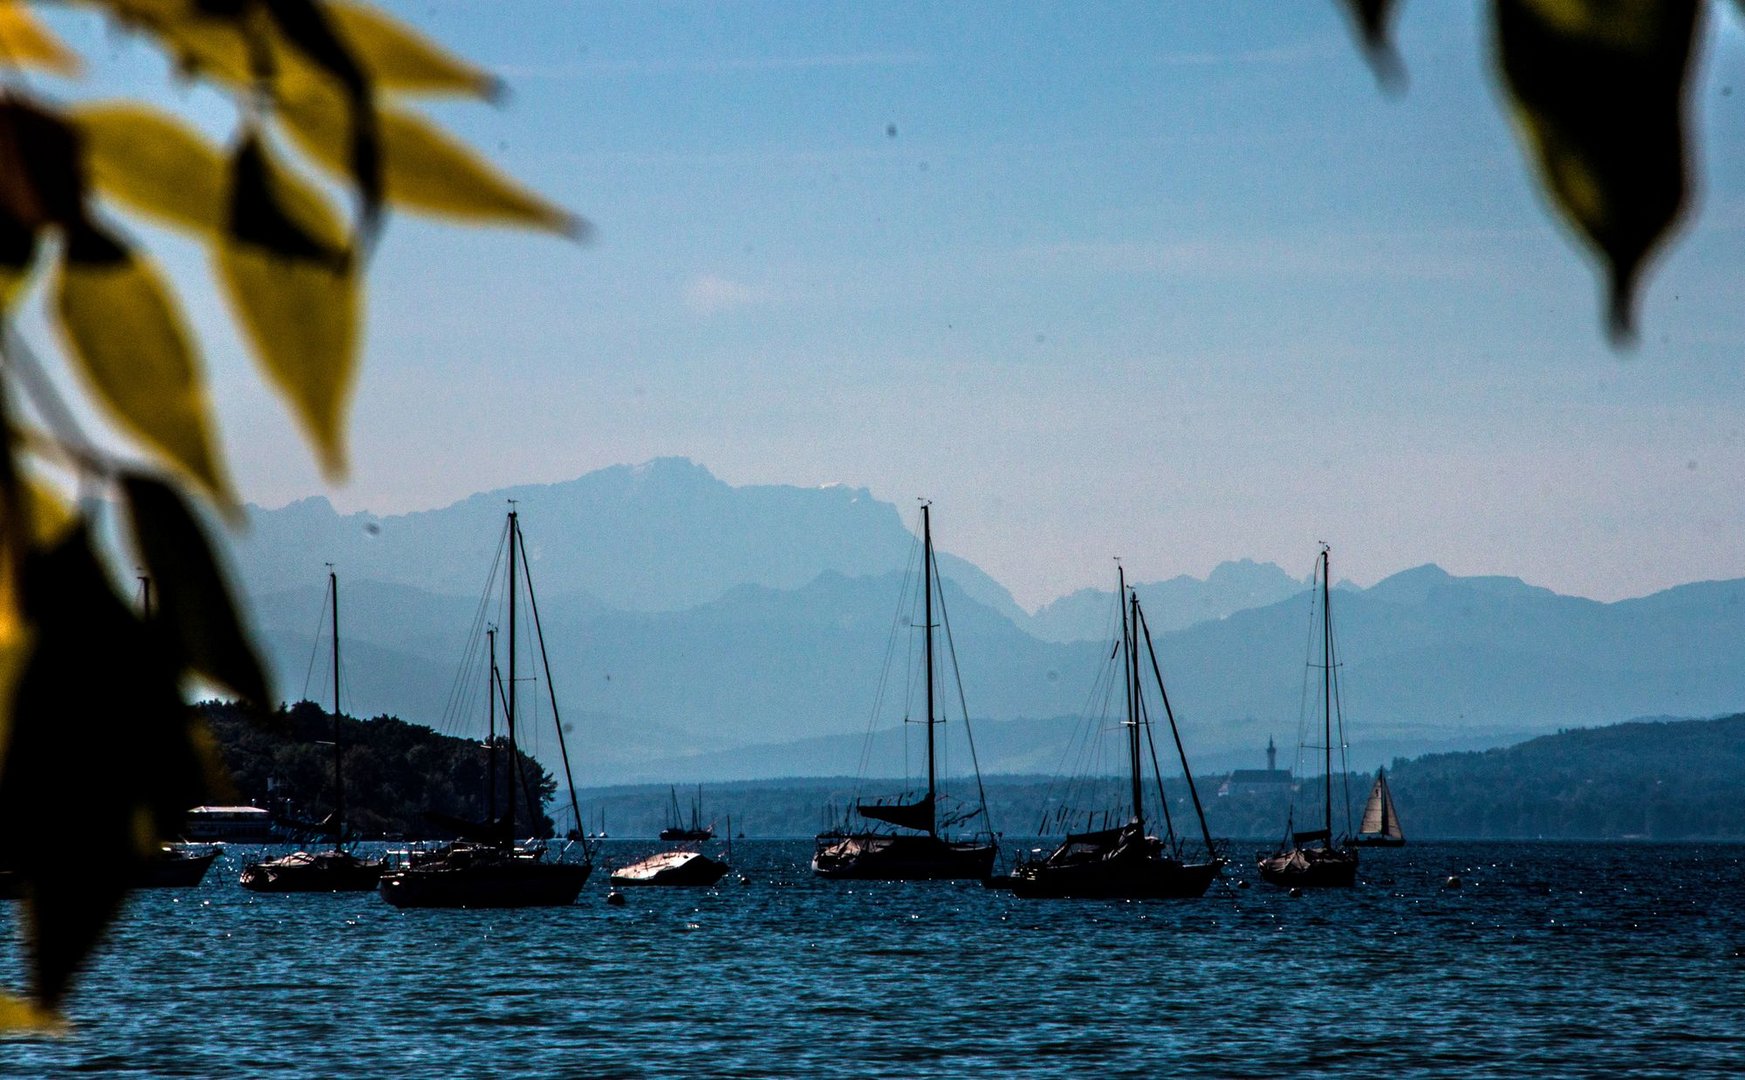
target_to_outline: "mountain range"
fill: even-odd
[[[346,712],[394,715],[456,734],[483,729],[485,702],[466,699],[461,671],[510,499],[519,508],[564,722],[573,732],[579,779],[600,782],[854,774],[871,731],[874,750],[896,761],[916,733],[901,714],[875,714],[887,652],[906,627],[891,618],[918,542],[897,508],[856,487],[731,486],[683,458],[594,471],[570,482],[480,493],[447,507],[403,515],[339,514],[321,497],[248,513],[249,528],[232,549],[237,574],[286,699],[323,695],[316,645],[327,562],[341,575]],[[1454,577],[1429,564],[1334,596],[1352,768],[1365,768],[1400,755],[1481,748],[1566,727],[1615,722],[1649,714],[1704,716],[1737,711],[1745,692],[1745,580],[1696,583],[1613,604],[1566,596],[1507,577]],[[1275,566],[1246,560],[1223,563],[1205,578],[1138,583],[1189,752],[1208,769],[1257,764],[1268,737],[1277,739],[1288,765],[1304,709],[1307,586]],[[1114,591],[1082,590],[1028,614],[993,577],[949,553],[950,508],[938,507],[934,518],[947,615],[983,771],[1035,772],[1053,769],[1107,652]],[[551,761],[551,740],[530,749]]]

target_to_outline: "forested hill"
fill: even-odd
[[[1745,838],[1745,713],[1709,720],[1642,720],[1604,727],[1569,729],[1504,748],[1476,752],[1435,754],[1395,763],[1391,775],[1402,821],[1413,835],[1484,838]]]
[[[383,715],[367,721],[344,717],[341,724],[346,790],[346,816],[351,833],[362,837],[447,838],[446,831],[425,819],[426,810],[477,822],[487,819],[488,748],[479,742],[440,734],[428,728]],[[333,716],[310,702],[300,702],[264,717],[228,703],[206,702],[196,707],[210,731],[232,780],[235,798],[280,811],[298,820],[319,821],[333,810]],[[552,828],[544,812],[530,818],[526,793],[531,792],[533,805],[543,807],[555,792],[556,782],[532,757],[520,753],[521,776],[515,776],[517,835],[537,835]],[[512,779],[505,745],[498,754],[499,770],[496,786],[500,812]]]
[[[1641,720],[1605,727],[1567,730],[1503,748],[1396,760],[1388,770],[1400,817],[1409,839],[1745,839],[1745,714],[1710,720]],[[901,790],[902,781],[818,778],[709,784],[704,794],[709,817],[755,836],[809,836],[851,804],[856,794]],[[1220,796],[1227,774],[1209,773],[1195,776],[1214,836],[1274,842],[1285,830],[1292,794],[1289,784],[1267,794],[1248,789]],[[1042,776],[991,775],[983,778],[992,820],[1009,838],[1030,836],[1060,808],[1065,786]],[[614,836],[652,835],[668,816],[669,788],[651,783],[583,791],[583,810],[594,829],[603,815]],[[1176,829],[1192,836],[1198,832],[1186,786],[1178,775],[1166,781]],[[1374,774],[1355,773],[1340,780],[1335,792],[1350,793],[1352,823],[1358,820]],[[1298,822],[1319,819],[1322,803],[1318,778],[1295,792]],[[1124,783],[1109,777],[1080,810],[1124,805]],[[1335,828],[1343,832],[1346,819],[1336,814]],[[959,795],[973,797],[958,780]]]

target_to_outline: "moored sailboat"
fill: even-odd
[[[1403,846],[1406,842],[1384,769],[1378,768],[1376,779],[1371,789],[1357,835],[1352,838],[1352,844],[1360,846],[1391,847]]]
[[[512,778],[521,770],[517,738],[518,705],[518,594],[525,585],[567,782],[572,820],[581,822],[569,760],[530,575],[521,556],[525,544],[512,502],[504,532],[508,555],[505,597],[508,615],[508,672],[499,672],[495,660],[495,634],[491,632],[491,660],[485,687],[492,718],[490,782],[486,821],[478,823],[450,821],[461,837],[433,851],[412,855],[406,864],[382,874],[378,891],[387,902],[399,908],[499,908],[568,905],[574,903],[592,870],[592,853],[584,836],[562,847],[554,859],[545,839],[515,839],[516,803],[514,779],[510,783],[501,817],[495,804],[497,740],[493,732],[496,703],[502,702],[507,740],[507,755]],[[523,778],[530,818],[539,812]],[[569,851],[580,846],[580,860],[566,858]]]
[[[690,819],[688,825],[682,820],[676,795],[676,788],[670,789],[671,801],[671,809],[668,826],[662,829],[658,838],[667,841],[682,841],[701,842],[715,839],[713,824],[703,825],[701,815],[701,785],[691,807]]]
[[[281,857],[246,864],[239,880],[244,887],[259,892],[349,892],[374,890],[385,867],[381,859],[365,859],[346,847],[346,840],[340,675],[339,596],[336,571],[329,564],[328,601],[331,619],[331,657],[333,681],[333,812],[317,827],[333,839],[333,848],[314,852],[299,850]]]
[[[608,879],[613,886],[707,886],[715,884],[731,870],[730,864],[693,850],[673,850],[658,853],[613,871]]]
[[[871,801],[857,799],[851,811],[869,823],[859,828],[833,829],[818,835],[811,868],[821,877],[835,879],[890,880],[940,880],[987,879],[997,852],[977,771],[977,807],[966,812],[941,815],[937,757],[937,728],[942,722],[936,709],[934,614],[937,568],[931,533],[929,504],[922,503],[921,584],[924,670],[927,789],[924,797]],[[981,829],[969,838],[954,839],[946,829],[980,818]],[[942,619],[944,615],[943,594],[939,594]],[[965,709],[963,719],[966,729],[969,721]],[[888,831],[872,822],[892,827]]]
[[[1015,896],[1030,898],[1188,898],[1202,896],[1220,872],[1224,861],[1209,831],[1137,594],[1125,586],[1123,570],[1118,576],[1117,601],[1121,609],[1121,637],[1110,659],[1119,659],[1126,703],[1125,734],[1129,800],[1125,822],[1101,828],[1068,835],[1050,855],[1020,863],[1012,872],[1009,885]],[[1139,649],[1142,639],[1161,705],[1168,719],[1205,846],[1204,860],[1190,863],[1175,832],[1157,768]],[[1150,832],[1145,812],[1142,749],[1149,748],[1164,827],[1163,837]]]
[[[1287,838],[1274,853],[1260,855],[1257,866],[1264,881],[1287,887],[1348,887],[1355,884],[1359,856],[1346,835],[1335,838],[1333,827],[1333,787],[1335,778],[1332,757],[1336,729],[1339,734],[1339,744],[1343,752],[1343,726],[1338,689],[1337,662],[1330,608],[1330,570],[1329,549],[1323,544],[1318,562],[1320,619],[1322,690],[1323,814],[1320,828],[1294,831],[1294,814],[1287,826]]]
[[[211,866],[222,852],[222,845],[213,844],[162,843],[157,853],[134,871],[131,883],[134,887],[157,888],[185,888],[199,885]]]

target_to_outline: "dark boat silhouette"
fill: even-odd
[[[987,827],[987,813],[977,768],[977,806],[964,811],[941,813],[937,773],[936,728],[940,722],[935,701],[935,651],[933,607],[936,595],[944,618],[943,594],[937,591],[937,568],[930,528],[930,505],[922,504],[921,589],[923,616],[927,790],[924,798],[869,801],[857,799],[851,811],[867,821],[893,827],[883,831],[872,825],[828,831],[818,835],[811,866],[818,876],[834,879],[918,880],[987,879],[997,853],[992,832]],[[969,838],[953,839],[943,830],[980,818],[982,829]]]
[[[699,785],[696,797],[692,804],[689,824],[683,823],[676,797],[676,788],[670,789],[671,799],[671,811],[669,817],[669,825],[659,833],[659,839],[666,841],[705,842],[715,839],[713,824],[703,825],[701,817],[701,786]]]
[[[130,882],[133,887],[154,888],[185,888],[199,885],[214,862],[222,852],[222,846],[173,843],[160,845],[158,852],[135,871]]]
[[[1125,733],[1128,792],[1125,822],[1116,826],[1069,834],[1048,856],[1023,861],[1011,872],[1009,885],[1014,895],[1026,898],[1188,898],[1202,896],[1220,872],[1224,861],[1209,831],[1137,594],[1125,587],[1124,571],[1118,572],[1117,598],[1121,611],[1120,638],[1109,658],[1119,662],[1126,703]],[[1198,819],[1206,853],[1203,860],[1189,862],[1173,827],[1158,770],[1144,685],[1140,646],[1142,639],[1160,702],[1168,720]],[[1145,811],[1142,752],[1149,748],[1164,829],[1163,837],[1149,832]]]
[[[661,852],[613,871],[609,879],[613,886],[707,886],[715,884],[731,870],[730,864],[695,851],[675,850]]]
[[[1343,726],[1339,705],[1336,653],[1330,609],[1330,563],[1328,546],[1322,545],[1317,571],[1320,579],[1320,608],[1322,693],[1323,817],[1321,828],[1294,831],[1294,813],[1287,823],[1287,838],[1274,853],[1260,855],[1257,866],[1264,881],[1286,887],[1349,887],[1355,884],[1359,854],[1344,836],[1335,838],[1333,827],[1333,753],[1335,730],[1339,732],[1339,746],[1344,747]]]
[[[239,879],[243,886],[257,892],[351,892],[375,890],[385,867],[382,860],[362,858],[347,847],[340,688],[339,596],[336,573],[330,563],[327,599],[330,615],[333,685],[333,761],[334,811],[313,830],[332,839],[332,848],[313,852],[301,850],[276,858],[247,863]]]
[[[459,837],[433,851],[413,854],[406,863],[383,874],[377,888],[387,902],[400,908],[501,908],[572,905],[592,872],[592,853],[584,836],[564,846],[554,855],[545,839],[515,839],[516,784],[512,778],[501,817],[496,806],[497,751],[495,720],[498,702],[502,704],[507,741],[507,758],[512,775],[520,772],[517,738],[518,593],[525,587],[568,788],[572,820],[581,822],[571,771],[531,578],[520,556],[525,546],[513,502],[505,526],[507,569],[504,596],[508,619],[508,674],[497,668],[494,629],[487,631],[490,655],[486,689],[489,718],[487,820],[481,824],[441,818]],[[530,817],[539,812],[524,776],[520,778]],[[568,860],[567,853],[579,847],[581,859]]]

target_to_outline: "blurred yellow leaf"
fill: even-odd
[[[252,244],[228,241],[221,245],[218,257],[221,278],[230,301],[271,381],[290,401],[295,414],[313,442],[325,473],[333,479],[346,472],[345,419],[355,381],[360,286],[350,264],[342,267],[282,256]]]
[[[22,495],[28,500],[31,526],[31,542],[38,547],[49,547],[61,541],[65,534],[79,522],[73,509],[58,493],[38,481],[26,480],[21,486]]]
[[[26,6],[16,0],[0,0],[0,63],[20,67],[35,67],[65,76],[77,75],[80,71],[79,58],[35,18]]]
[[[382,89],[409,92],[454,92],[489,97],[498,91],[498,81],[486,72],[450,54],[418,32],[372,7],[338,0],[328,0],[328,12],[374,82]]]
[[[224,80],[236,85],[247,85],[252,79],[249,47],[236,16],[214,16],[203,11],[200,0],[76,0],[86,5],[107,10],[122,24],[153,34],[160,39],[179,67],[186,71]]]
[[[207,393],[192,344],[174,302],[155,267],[138,253],[122,251],[119,257],[86,261],[69,256],[58,270],[54,288],[58,320],[71,357],[96,394],[123,425],[197,481],[221,506],[234,503],[211,433]]]
[[[580,220],[510,180],[475,153],[420,116],[386,107],[377,107],[385,192],[388,202],[404,208],[437,215],[503,224],[516,224],[572,234],[583,228]],[[343,100],[313,82],[303,82],[297,94],[281,100],[280,114],[290,132],[315,161],[343,176],[348,166],[349,118]]]
[[[122,477],[121,488],[136,548],[153,580],[159,583],[161,599],[152,617],[182,663],[263,708],[272,698],[265,670],[239,618],[231,592],[204,526],[177,487],[147,475],[129,474]]]
[[[1683,209],[1687,188],[1684,127],[1687,64],[1700,17],[1697,0],[1496,0],[1494,15],[1499,61],[1521,133],[1556,206],[1598,254],[1605,268],[1611,330],[1616,341],[1633,336],[1635,291],[1642,269]]]
[[[0,211],[0,313],[4,313],[22,291],[30,276],[36,249],[36,232],[14,220],[9,214]]]
[[[227,196],[227,166],[221,150],[187,125],[162,112],[122,101],[74,106],[68,113],[82,134],[89,177],[102,191],[132,208],[210,237],[215,236],[223,225]]]
[[[251,138],[240,147],[234,162],[230,226],[218,249],[219,276],[229,301],[270,381],[289,399],[295,415],[313,441],[325,473],[335,478],[345,471],[345,417],[356,376],[360,285],[339,217],[308,184],[275,164],[263,143]]]
[[[0,821],[7,822],[7,854],[27,882],[24,910],[34,994],[41,1006],[57,1007],[121,902],[135,869],[144,863],[153,839],[175,834],[186,812],[208,789],[190,732],[189,711],[180,693],[181,666],[160,637],[116,596],[107,571],[97,558],[89,531],[78,527],[55,547],[30,551],[22,579],[22,607],[32,629],[32,644],[12,697],[12,738],[0,774]],[[56,771],[77,759],[84,785],[79,799],[56,799]],[[65,698],[69,687],[78,687],[81,722],[69,724]],[[101,677],[93,677],[93,657],[101,657]],[[58,802],[54,815],[43,815],[40,807]],[[77,847],[68,847],[66,836],[79,836]]]
[[[64,1022],[55,1011],[42,1008],[30,1002],[0,993],[0,1032],[52,1034],[62,1034],[67,1030]]]

